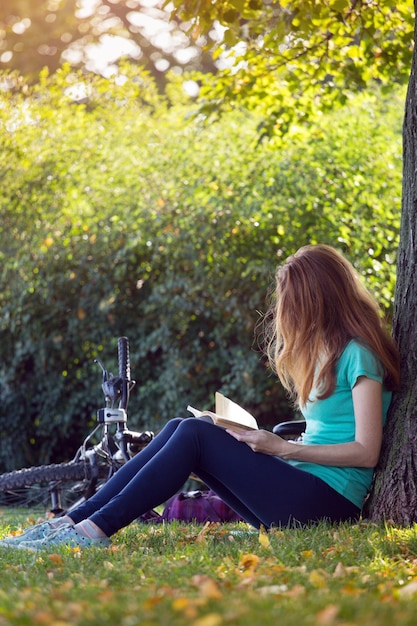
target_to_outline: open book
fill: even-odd
[[[258,425],[255,418],[243,408],[220,393],[216,391],[215,398],[215,412],[207,411],[200,411],[188,405],[187,409],[196,417],[211,422],[218,426],[235,431],[250,430],[258,430]]]

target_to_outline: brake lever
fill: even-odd
[[[115,377],[110,373],[106,370],[101,360],[97,358],[93,361],[99,364],[103,372],[103,376],[102,389],[105,397],[106,403],[111,404],[112,408],[120,398],[121,394],[121,385],[122,381],[119,377]]]

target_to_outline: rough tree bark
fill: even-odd
[[[393,333],[399,345],[401,357],[401,387],[393,398],[386,425],[382,452],[380,462],[376,472],[374,484],[365,512],[373,520],[391,520],[400,525],[408,525],[417,521],[417,24],[414,34],[415,44],[410,79],[406,99],[403,133],[403,190],[400,241],[397,262],[397,280],[395,298]],[[415,10],[417,9],[417,0],[414,0]]]

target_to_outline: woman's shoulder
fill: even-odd
[[[342,352],[342,356],[346,354],[348,355],[355,354],[367,354],[374,355],[373,351],[368,347],[366,346],[365,342],[358,338],[351,338],[346,344]]]
[[[343,368],[344,367],[348,368],[359,369],[364,373],[377,374],[378,378],[383,372],[383,367],[377,355],[359,338],[354,338],[347,343],[339,359],[339,367]]]

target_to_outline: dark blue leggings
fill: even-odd
[[[221,428],[194,418],[185,419],[177,418],[170,421],[148,446],[127,463],[92,497],[69,515],[75,523],[90,518],[109,536],[130,523],[149,510],[161,504],[181,489],[191,473],[196,475],[243,518],[255,527],[287,526],[296,523],[304,524],[322,519],[333,521],[353,520],[358,518],[359,509],[320,479],[275,457],[252,451],[247,444],[237,441]]]

